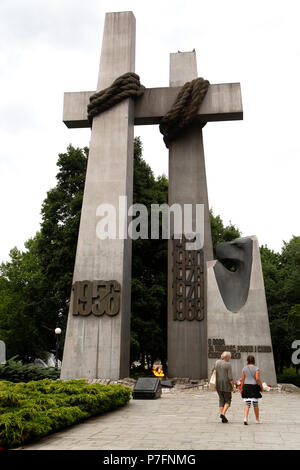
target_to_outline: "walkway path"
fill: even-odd
[[[243,403],[238,392],[233,397],[233,402],[228,414],[229,424],[222,424],[219,419],[217,393],[192,389],[181,391],[163,389],[163,394],[161,398],[156,400],[133,400],[123,408],[89,420],[85,422],[49,436],[33,444],[24,446],[23,449],[56,450],[139,449],[159,450],[172,449],[198,450],[209,449],[300,449],[300,393],[265,392],[261,404],[261,424],[255,424],[253,409],[250,410],[250,418],[248,427],[243,425]]]

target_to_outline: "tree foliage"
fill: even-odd
[[[38,249],[43,275],[47,278],[49,289],[48,295],[52,298],[52,308],[57,312],[61,312],[64,316],[67,314],[68,306],[67,300],[70,294],[77,242],[86,171],[88,155],[88,148],[81,149],[75,148],[70,145],[65,153],[59,154],[57,165],[59,169],[57,176],[57,185],[47,193],[47,196],[42,206],[42,220],[40,234],[38,238]]]
[[[22,252],[15,248],[10,253],[10,262],[1,264],[0,271],[0,338],[6,342],[8,358],[17,355],[25,362],[32,361],[37,357],[46,358],[47,354],[55,351],[55,339],[54,330],[56,326],[65,327],[76,249],[88,153],[88,148],[76,149],[70,145],[65,153],[60,153],[57,164],[58,169],[56,186],[48,192],[42,206],[42,219],[41,228],[34,238],[25,243],[26,250]],[[62,353],[64,330],[60,343],[60,357]]]
[[[132,248],[132,306],[131,329],[131,357],[132,361],[144,358],[149,367],[158,357],[165,363],[166,357],[167,293],[167,240],[133,239]],[[133,202],[143,204],[147,207],[149,216],[148,221],[149,232],[151,225],[150,210],[151,204],[162,204],[167,202],[168,196],[168,181],[164,175],[156,179],[150,167],[142,158],[142,145],[140,139],[135,138]]]
[[[239,229],[230,222],[229,225],[225,226],[220,216],[218,215],[214,216],[212,208],[210,212],[211,231],[214,254],[215,254],[217,244],[223,242],[228,242],[240,237],[241,235]]]
[[[8,357],[18,355],[25,361],[29,361],[37,357],[44,358],[46,351],[49,346],[49,330],[43,327],[44,323],[52,325],[56,314],[51,308],[52,300],[48,295],[47,279],[43,275],[37,246],[40,235],[38,234],[35,238],[27,241],[25,245],[27,251],[21,252],[15,248],[10,251],[10,261],[0,266],[0,338],[6,342],[7,352]]]
[[[288,242],[284,242],[281,253],[276,253],[265,246],[261,247],[261,257],[269,316],[276,368],[278,372],[282,372],[284,367],[290,367],[292,351],[291,346],[293,341],[300,338],[299,310],[300,298],[300,237],[294,237]]]

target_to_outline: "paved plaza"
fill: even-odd
[[[88,420],[82,423],[46,437],[33,444],[21,447],[22,449],[39,450],[122,450],[127,449],[172,450],[247,449],[300,449],[300,393],[276,392],[264,392],[261,404],[261,424],[255,424],[253,409],[250,410],[249,426],[243,425],[243,402],[239,393],[234,393],[232,405],[227,416],[229,420],[229,424],[222,424],[219,418],[217,393],[195,388],[180,390],[175,388],[171,390],[163,389],[162,398],[154,400],[132,400],[125,407]]]

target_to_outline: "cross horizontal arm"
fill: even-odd
[[[210,86],[204,99],[198,111],[198,116],[199,122],[238,120],[243,119],[243,112],[240,83],[230,83],[228,84],[214,84]],[[172,106],[181,88],[181,87],[167,87],[165,88],[147,88],[141,97],[136,100],[135,105],[135,125],[148,125],[159,124],[161,119],[169,110]],[[87,106],[91,95],[95,93],[94,91],[87,91],[85,92],[68,92],[64,94],[64,98],[63,121],[68,128],[86,128],[90,127],[87,117]]]

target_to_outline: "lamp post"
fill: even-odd
[[[59,341],[59,337],[61,333],[61,329],[59,328],[57,328],[53,331],[55,331],[56,339],[56,348],[55,363],[55,367],[57,370],[58,366],[58,349]]]

